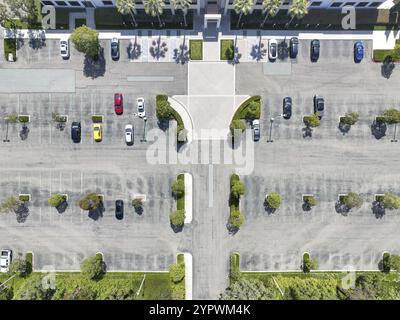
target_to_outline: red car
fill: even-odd
[[[123,95],[120,93],[116,93],[114,96],[114,106],[116,114],[119,115],[123,113]]]

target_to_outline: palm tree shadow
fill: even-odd
[[[25,202],[17,207],[15,211],[14,211],[16,215],[16,219],[18,223],[24,223],[29,215],[29,210],[28,206]]]

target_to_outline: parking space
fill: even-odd
[[[16,195],[23,193],[31,194],[31,200],[28,205],[29,212],[23,216],[12,213],[1,215],[0,243],[15,248],[15,252],[31,250],[35,252],[35,266],[38,270],[52,266],[62,270],[77,269],[83,258],[98,251],[104,252],[109,270],[166,270],[169,264],[173,262],[179,240],[174,234],[169,225],[169,213],[173,208],[174,201],[169,193],[174,175],[164,174],[107,174],[105,170],[85,172],[76,171],[49,170],[13,171],[2,172],[0,182],[0,193],[5,196]],[[78,205],[79,199],[88,192],[103,194],[105,211],[99,216],[88,216],[88,212],[81,210]],[[68,194],[68,208],[61,213],[47,204],[49,196],[57,193]],[[131,204],[134,194],[145,194],[147,199],[143,206],[143,212],[137,214]],[[124,219],[119,221],[115,217],[115,202],[118,198],[124,201]],[[72,159],[74,163],[79,160]]]

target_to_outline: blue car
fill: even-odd
[[[361,41],[357,41],[354,45],[354,59],[356,63],[361,62],[364,56],[364,46],[362,42]]]

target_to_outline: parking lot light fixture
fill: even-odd
[[[6,136],[4,140],[3,138],[3,142],[10,142],[10,140],[8,138],[8,134],[9,122],[9,118],[7,117],[3,118],[6,120]]]
[[[267,143],[271,143],[273,142],[272,137],[272,129],[273,123],[277,118],[285,116],[283,115],[285,114],[280,114],[276,116],[274,117],[276,118],[272,117],[270,119],[270,124],[269,139],[268,138]]]
[[[392,140],[391,138],[391,142],[398,142],[398,140],[396,138],[396,131],[397,125],[395,122],[394,131],[394,135]]]

